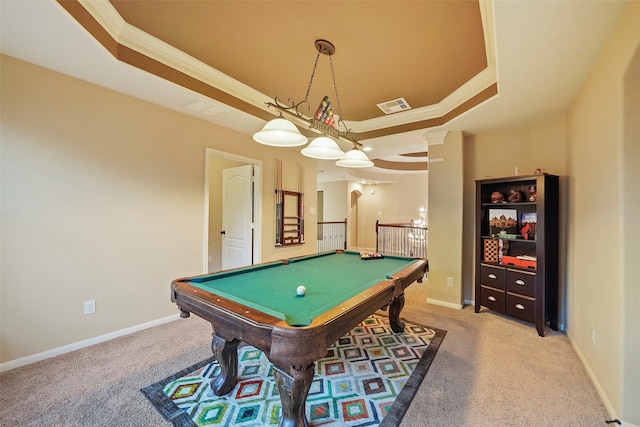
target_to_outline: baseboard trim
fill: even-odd
[[[84,340],[60,347],[39,353],[8,361],[0,364],[0,372],[4,372],[13,369],[24,366],[53,357],[103,342],[156,326],[179,319],[179,314],[175,314],[170,316],[141,324],[110,333]]]
[[[457,304],[449,302],[427,298],[426,302],[432,304],[446,307],[450,308],[459,309],[459,310],[463,308],[463,304]]]
[[[620,419],[614,407],[609,400],[607,395],[587,361],[573,337],[570,331],[566,331],[566,334],[570,343],[585,369],[600,398],[605,406],[611,419]],[[622,426],[629,427],[634,427],[634,425],[621,420]]]

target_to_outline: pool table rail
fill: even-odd
[[[210,322],[215,334],[227,340],[238,339],[261,349],[273,363],[283,366],[298,364],[311,363],[325,356],[327,348],[355,326],[378,309],[389,307],[389,315],[392,328],[395,332],[402,331],[403,325],[399,320],[399,314],[404,303],[404,290],[414,282],[421,281],[428,269],[426,260],[417,260],[411,265],[315,317],[308,326],[290,326],[284,320],[261,311],[193,286],[188,283],[192,278],[176,279],[171,283],[171,299],[179,308],[183,317],[188,317],[191,312]]]

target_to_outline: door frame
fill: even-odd
[[[209,193],[209,176],[213,171],[213,167],[210,163],[210,157],[219,157],[253,165],[254,169],[253,213],[253,261],[255,265],[261,262],[261,246],[262,234],[261,230],[262,218],[262,161],[206,147],[205,153],[204,196],[204,225],[203,248],[203,272],[208,272],[209,266]]]

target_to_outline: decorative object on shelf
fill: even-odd
[[[523,201],[522,200],[522,193],[519,191],[512,189],[511,189],[508,197],[508,201],[511,203],[515,203]]]
[[[508,240],[512,240],[521,239],[523,235],[515,234],[507,234],[505,230],[501,230],[498,234],[493,234],[492,237],[495,238],[503,239]]]
[[[359,150],[362,145],[358,142],[356,137],[343,121],[333,65],[331,57],[335,52],[335,47],[330,41],[320,39],[315,41],[315,47],[318,52],[314,63],[304,100],[297,103],[289,97],[289,105],[285,105],[276,97],[273,102],[266,102],[267,107],[280,113],[279,117],[268,122],[262,130],[253,135],[253,140],[264,145],[287,147],[301,146],[307,143],[308,139],[298,131],[296,125],[321,135],[310,143],[308,147],[302,150],[302,154],[312,158],[326,160],[338,160],[336,164],[343,167],[354,168],[362,168],[374,166],[365,153]],[[321,54],[329,56],[337,107],[337,116],[333,111],[330,98],[326,96],[321,100],[320,104],[313,117],[307,117],[300,110],[304,105],[308,111],[310,107],[308,97],[313,81],[317,65]],[[335,139],[351,144],[353,148],[345,154],[338,146]],[[340,131],[335,125],[344,129]]]
[[[501,265],[502,264],[504,255],[508,254],[509,252],[509,242],[504,240],[505,239],[498,239],[498,261]]]
[[[525,240],[535,240],[536,236],[536,231],[537,215],[534,211],[533,213],[522,213],[521,217],[520,226],[520,232]]]
[[[500,192],[496,191],[491,194],[491,203],[497,204],[500,203],[504,203],[504,195]]]
[[[536,202],[537,200],[537,189],[535,185],[531,185],[533,186],[529,186],[528,190],[529,196],[529,201],[532,202]]]
[[[484,243],[484,262],[495,263],[499,262],[498,250],[499,252],[499,246],[498,239],[483,239]]]
[[[493,235],[499,235],[516,234],[517,230],[517,210],[509,209],[489,209],[489,219],[490,233]]]

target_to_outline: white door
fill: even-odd
[[[253,165],[247,165],[223,170],[222,219],[222,249],[221,266],[223,270],[252,264],[253,242]]]

